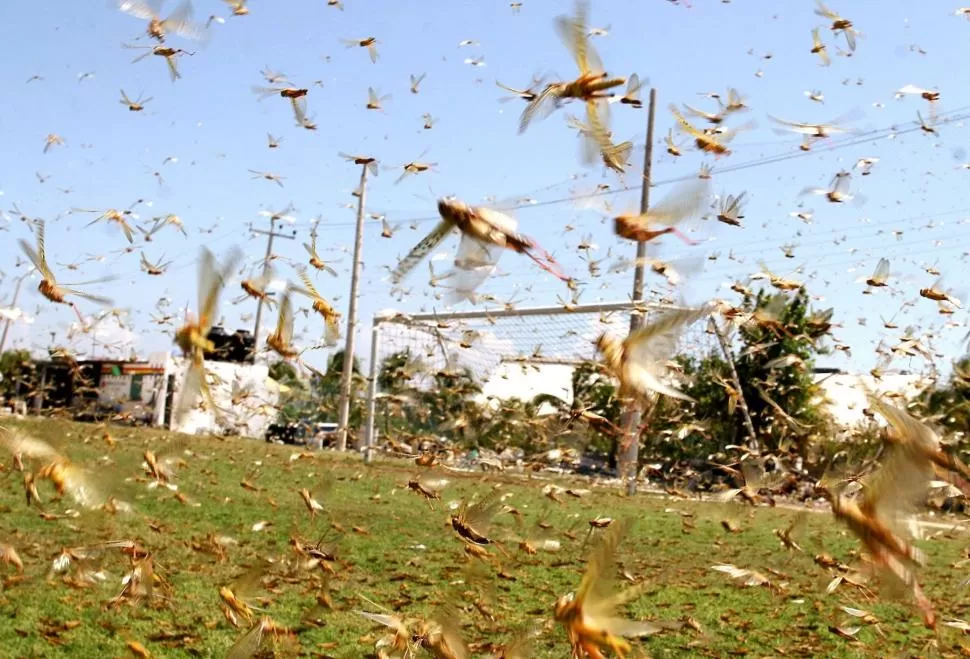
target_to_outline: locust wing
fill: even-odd
[[[682,309],[667,313],[657,320],[630,334],[624,342],[624,355],[626,363],[624,369],[625,384],[642,394],[652,391],[676,398],[689,401],[693,399],[682,392],[660,381],[664,366],[663,363],[673,355],[680,335],[684,327],[708,315],[710,311],[704,307],[697,309]]]
[[[449,234],[453,230],[453,225],[446,221],[442,221],[401,260],[391,275],[391,283],[398,284],[413,270],[415,266],[437,247]]]

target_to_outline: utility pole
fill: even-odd
[[[625,444],[622,455],[618,463],[619,476],[626,479],[626,492],[628,496],[636,495],[639,448],[639,428],[642,411],[636,403],[632,403],[625,409],[621,419]],[[652,170],[656,97],[656,88],[651,88],[649,98],[646,139],[642,179],[640,213],[644,214],[648,212]],[[644,280],[644,261],[646,254],[646,242],[638,241],[637,245],[632,298],[634,302],[641,302],[643,298]],[[630,333],[640,328],[642,318],[640,314],[633,313],[630,320]]]
[[[293,240],[296,233],[295,229],[289,233],[278,233],[274,230],[278,218],[275,214],[270,217],[271,226],[269,232],[257,229],[250,229],[255,234],[266,235],[268,239],[266,253],[264,259],[262,274],[265,278],[269,270],[271,261],[273,242],[276,237]],[[261,325],[263,305],[264,303],[260,297],[257,306],[253,336],[254,340],[253,346],[254,354],[258,351],[260,346],[259,339]]]
[[[709,320],[709,325],[714,332],[717,338],[725,359],[729,365],[732,378],[733,384],[738,394],[738,399],[737,404],[741,411],[748,437],[748,446],[756,454],[760,451],[759,444],[757,437],[746,401],[733,357],[726,339],[720,327],[713,316]]]
[[[17,278],[13,296],[10,305],[11,308],[16,306],[22,284],[24,280],[32,271],[29,271]],[[5,347],[10,327],[12,322],[12,318],[7,318],[5,322],[3,331],[0,337],[0,355],[2,355]]]
[[[360,183],[358,189],[358,206],[356,222],[354,251],[345,345],[343,360],[343,370],[340,389],[338,427],[338,450],[342,451],[346,450],[349,431],[350,400],[352,385],[357,315],[358,290],[362,264],[363,233],[364,225],[367,175],[369,162],[362,164]]]

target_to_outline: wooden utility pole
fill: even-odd
[[[357,317],[358,289],[362,265],[362,256],[367,174],[369,162],[362,165],[360,180],[354,251],[345,345],[343,361],[343,370],[340,391],[338,425],[338,451],[346,450],[349,428],[350,397],[351,398]]]
[[[278,218],[274,215],[270,217],[271,226],[269,232],[257,229],[250,229],[255,234],[267,235],[268,239],[266,253],[264,259],[262,274],[266,276],[269,270],[272,257],[272,251],[274,238],[278,237],[291,240],[295,239],[296,230],[289,233],[276,233],[275,226]],[[254,340],[253,347],[254,353],[259,351],[260,345],[259,341],[262,317],[262,313],[264,301],[261,297],[258,301],[253,336]]]
[[[626,491],[629,496],[636,494],[639,451],[639,429],[642,411],[635,401],[626,407],[620,420],[625,444],[622,455],[618,463],[619,476],[626,479]],[[652,170],[656,100],[656,88],[651,88],[649,98],[646,140],[642,179],[640,213],[644,214],[648,212]],[[640,240],[637,245],[632,298],[635,303],[643,301],[644,277],[644,262],[646,254],[646,243]],[[633,313],[630,320],[630,333],[639,329],[642,319],[641,314]]]
[[[757,437],[743,391],[741,383],[737,372],[735,363],[725,336],[713,316],[709,319],[709,325],[713,330],[717,338],[725,359],[729,365],[733,383],[738,395],[738,399],[737,404],[741,411],[748,436],[748,447],[755,453],[760,452],[759,443]]]

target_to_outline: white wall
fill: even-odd
[[[169,430],[190,434],[209,433],[223,434],[229,433],[247,437],[262,438],[270,424],[276,420],[280,391],[277,383],[268,377],[268,366],[264,364],[243,364],[224,362],[207,361],[205,367],[210,390],[216,406],[222,411],[222,415],[217,415],[214,410],[200,410],[196,404],[178,426],[173,418]],[[168,356],[167,373],[175,375],[175,401],[185,373],[187,359]],[[234,406],[232,400],[234,388],[247,390],[251,393]]]

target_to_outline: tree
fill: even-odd
[[[785,292],[769,293],[761,290],[755,296],[745,295],[743,309],[751,318],[740,326],[740,343],[735,360],[743,395],[749,408],[756,435],[763,448],[772,451],[794,448],[804,455],[816,433],[828,420],[816,401],[821,392],[813,377],[815,355],[828,353],[821,345],[821,340],[830,334],[832,310],[815,311],[810,308],[806,290],[800,287],[790,298]],[[736,437],[746,436],[740,414],[735,414]]]
[[[3,352],[0,356],[0,393],[5,398],[15,395],[18,382],[26,383],[30,381],[30,375],[33,370],[33,363],[30,352],[26,350],[11,350]]]
[[[731,396],[729,364],[715,351],[701,358],[683,355],[676,358],[687,384],[681,389],[696,403],[689,403],[662,396],[658,398],[649,414],[650,420],[641,439],[644,448],[640,457],[648,460],[656,457],[680,459],[709,455],[723,450],[726,445],[738,443],[737,438],[740,428],[737,424],[736,398]]]
[[[938,423],[948,430],[970,434],[970,355],[963,357],[955,362],[950,377],[944,385],[938,385],[928,392],[924,394],[921,401],[925,407],[928,416],[933,416],[939,419]]]
[[[329,358],[326,371],[323,375],[314,375],[310,381],[310,394],[316,404],[312,412],[313,420],[333,422],[337,420],[339,412],[340,386],[343,374],[344,358],[344,351],[337,351]],[[361,395],[366,381],[361,372],[359,361],[355,356],[353,363],[352,370],[350,412],[348,423],[353,428],[359,428],[363,415],[363,402]]]
[[[269,377],[281,385],[281,391],[279,405],[278,422],[285,423],[300,420],[306,416],[306,409],[308,405],[308,393],[305,383],[300,379],[296,370],[291,364],[282,360],[269,365]]]
[[[584,410],[605,418],[615,426],[619,425],[622,408],[617,398],[617,389],[614,383],[603,371],[600,365],[594,361],[585,361],[576,366],[572,373],[571,384],[572,402],[568,403],[564,400],[552,394],[539,394],[531,401],[538,408],[546,404],[556,409],[563,415],[580,412]],[[617,450],[621,438],[610,432],[590,426],[586,435],[588,439],[583,448],[607,456],[611,467],[615,467]]]

